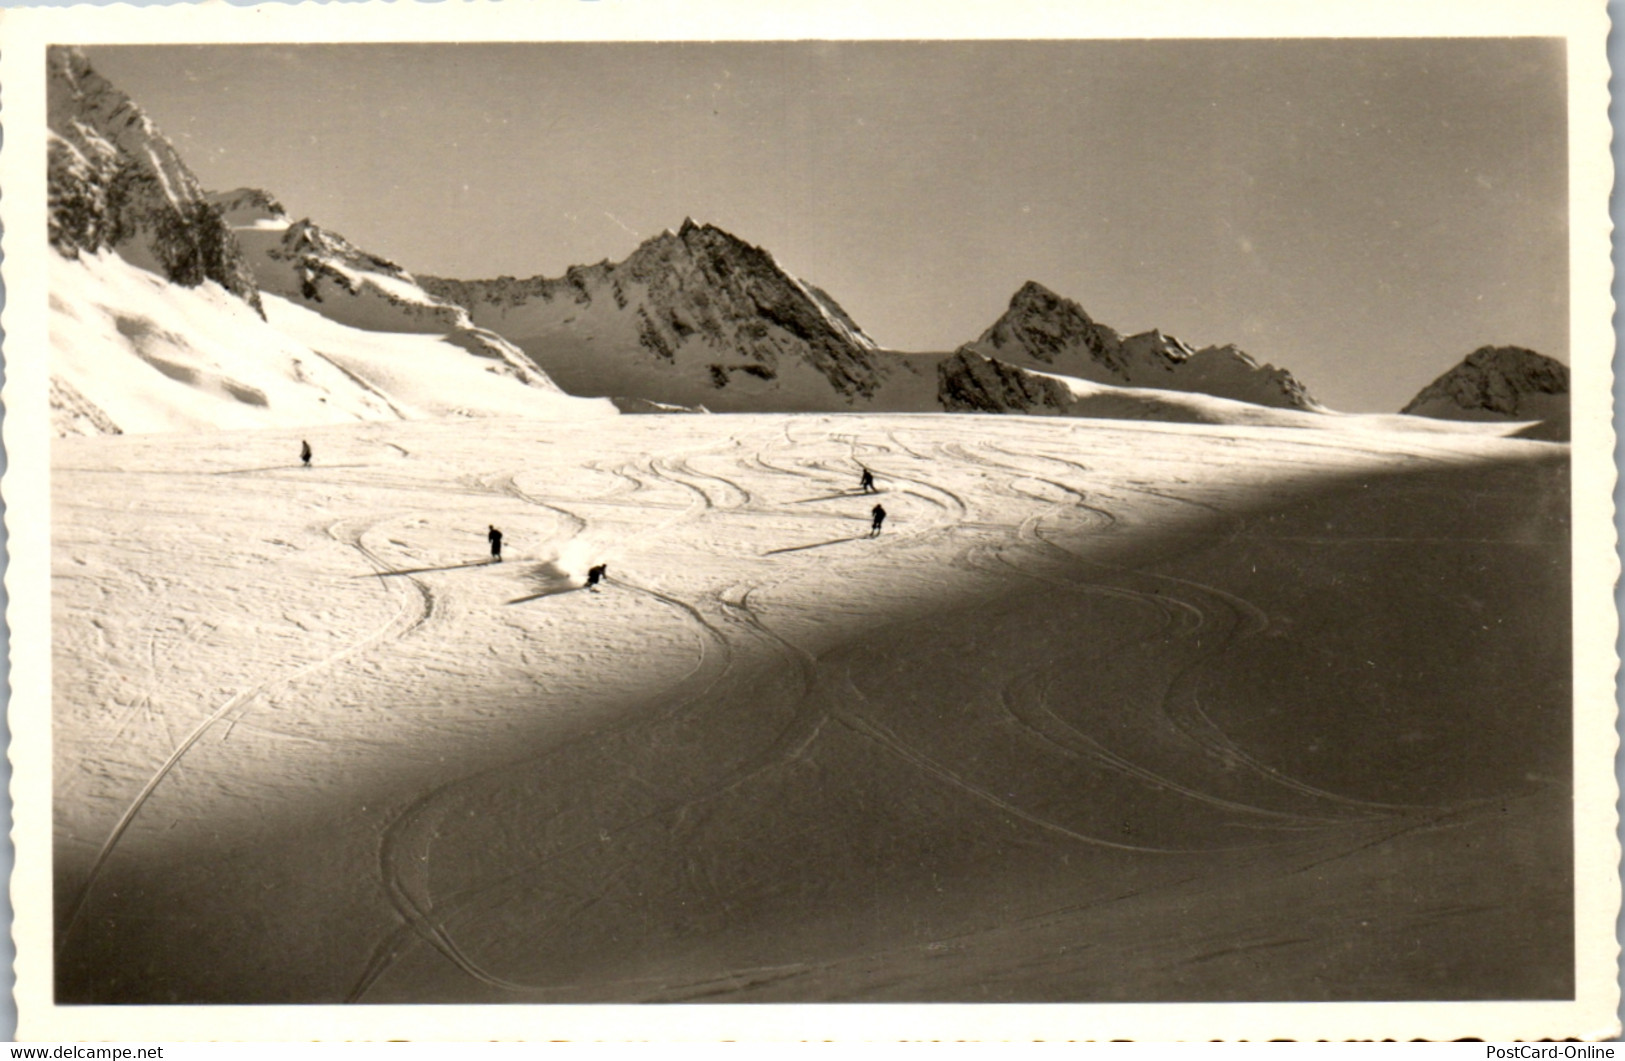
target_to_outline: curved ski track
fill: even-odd
[[[102,844],[75,901],[58,940],[57,952],[61,954],[84,912],[87,903],[102,872],[117,845],[154,792],[188,752],[215,724],[235,713],[238,718],[250,702],[268,689],[301,679],[384,642],[405,637],[425,623],[433,611],[434,601],[429,589],[416,579],[410,580],[416,592],[403,599],[396,614],[370,634],[288,673],[269,676],[232,696],[198,723],[177,745],[130,802]],[[361,537],[379,521],[365,524],[360,530],[343,534],[339,531],[351,521],[339,520],[325,528],[328,536],[354,548],[381,572],[389,568],[363,542]]]
[[[1201,708],[1198,692],[1201,672],[1208,659],[1222,656],[1234,643],[1269,630],[1269,616],[1250,601],[1208,584],[1159,573],[1142,571],[1092,559],[1042,533],[1041,521],[1068,506],[1060,504],[1048,512],[1039,513],[1023,524],[1022,531],[1072,560],[1119,576],[1152,580],[1181,588],[1188,595],[1182,599],[1165,592],[1143,595],[1149,600],[1180,604],[1196,615],[1196,630],[1212,630],[1216,618],[1221,625],[1216,639],[1193,655],[1170,683],[1163,699],[1163,712],[1169,721],[1221,763],[1246,768],[1276,784],[1310,798],[1380,815],[1445,809],[1428,805],[1396,804],[1356,799],[1303,783],[1256,759],[1228,737]],[[1238,516],[1208,504],[1153,490],[1135,491],[1192,504],[1215,512],[1230,524],[1228,538],[1232,540],[1243,526]],[[1086,470],[1086,466],[1070,459],[1031,453],[1027,456],[1060,464],[1072,470]],[[1077,494],[1081,506],[1085,493],[1051,480],[1042,480]],[[1201,598],[1207,598],[1209,607],[1202,607]]]
[[[1268,628],[1270,618],[1253,603],[1211,585],[1092,560],[1048,526],[1065,519],[1069,534],[1114,532],[1119,518],[1093,493],[1068,481],[1092,475],[1086,463],[1048,454],[1011,452],[989,442],[932,442],[925,451],[886,428],[883,442],[863,442],[860,433],[799,438],[796,431],[828,430],[827,419],[809,425],[786,419],[779,430],[789,458],[765,435],[627,462],[588,465],[613,481],[602,495],[579,498],[576,504],[675,509],[674,517],[627,539],[644,539],[687,524],[762,504],[750,488],[698,460],[727,459],[823,488],[850,486],[859,464],[874,468],[886,492],[918,500],[936,515],[890,523],[874,548],[887,550],[999,525],[970,523],[972,504],[961,491],[919,471],[948,461],[1016,501],[1042,504],[1002,540],[971,543],[958,559],[982,571],[1011,574],[1071,592],[1114,598],[1146,607],[1151,626],[1126,631],[1124,642],[1160,637],[1173,628],[1186,638],[1202,632],[1202,644],[1167,685],[1160,708],[1168,724],[1228,768],[1244,768],[1329,812],[1305,813],[1262,806],[1203,791],[1112,750],[1055,713],[1047,701],[1053,677],[1016,678],[1001,690],[1000,710],[1029,740],[1130,779],[1210,806],[1260,819],[1259,827],[1285,832],[1440,809],[1353,800],[1300,782],[1248,756],[1201,710],[1200,671],[1208,660]],[[831,720],[860,735],[917,770],[1034,827],[1091,845],[1158,855],[1258,847],[1188,848],[1129,843],[1093,836],[1047,818],[967,778],[861,708],[869,702],[848,673],[821,674],[817,658],[770,627],[756,601],[770,586],[742,581],[713,594],[723,625],[708,618],[700,605],[617,572],[608,583],[658,602],[695,631],[693,666],[648,713],[628,716],[535,754],[458,778],[418,795],[382,829],[376,863],[384,895],[402,923],[379,941],[346,998],[360,1002],[415,941],[425,943],[470,979],[509,994],[545,990],[502,977],[468,953],[446,925],[482,896],[583,847],[587,840],[566,844],[451,895],[433,896],[428,872],[437,830],[453,796],[517,768],[532,769],[581,745],[631,733],[701,706],[734,673],[740,634],[767,648],[796,675],[797,702],[784,726],[745,762],[693,792],[658,800],[653,810],[613,826],[621,831],[722,795],[806,751]],[[137,795],[103,845],[69,918],[66,940],[115,846],[152,793],[208,729],[274,685],[295,680],[390,639],[407,638],[435,615],[435,593],[426,581],[409,575],[397,614],[369,635],[287,675],[272,676],[223,703],[185,737]],[[523,488],[519,472],[476,477],[459,492],[502,495],[555,514],[567,539],[589,532],[592,520]],[[326,532],[363,555],[387,590],[389,566],[364,539],[383,520],[354,527],[341,519]],[[1206,510],[1237,533],[1241,522],[1234,514],[1198,499],[1114,480],[1115,487]],[[736,990],[741,975],[800,976],[807,966],[738,972],[720,981],[719,991]],[[690,498],[683,506],[649,496],[672,486]],[[810,453],[826,441],[846,446],[844,458]],[[1080,565],[1100,570],[1114,581],[1078,578]],[[819,692],[831,680],[839,686],[832,697]],[[1156,583],[1156,590],[1132,588],[1135,581]]]
[[[438,821],[436,804],[453,791],[517,766],[534,768],[582,741],[594,741],[659,722],[704,701],[733,670],[736,653],[729,638],[691,602],[613,575],[609,583],[652,598],[677,612],[706,633],[691,679],[704,665],[706,639],[723,649],[723,664],[696,688],[673,698],[657,712],[602,729],[537,756],[463,778],[426,794],[400,814],[386,829],[378,861],[388,897],[405,924],[382,942],[346,999],[358,1003],[401,954],[413,934],[431,945],[465,974],[487,986],[516,994],[539,989],[490,972],[468,955],[444,926],[466,904],[526,873],[574,853],[593,841],[585,840],[550,851],[546,856],[509,869],[498,878],[438,900],[431,895],[425,876],[432,842],[425,835]],[[745,626],[794,661],[801,685],[800,704],[787,724],[758,752],[728,776],[715,778],[698,793],[666,801],[636,818],[615,823],[611,831],[623,831],[660,817],[676,814],[731,791],[762,772],[804,753],[825,721],[824,712],[810,705],[817,672],[812,656],[771,630],[754,611],[747,588],[733,600],[718,596],[728,618]]]

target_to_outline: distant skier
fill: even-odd
[[[607,564],[600,564],[590,568],[587,574],[586,588],[594,592],[598,592],[597,587],[598,583],[604,579],[607,575]]]
[[[501,562],[502,534],[495,526],[490,524],[487,537],[490,544],[492,562]]]
[[[860,491],[865,494],[878,492],[875,487],[873,473],[868,469],[863,466],[860,482]]]
[[[878,537],[887,514],[882,505],[876,504],[872,510],[872,525],[869,537]]]
[[[304,467],[309,467],[312,459],[312,450],[308,441],[302,441],[301,444],[300,456]]]

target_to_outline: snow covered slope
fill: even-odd
[[[1411,416],[1456,420],[1522,423],[1524,436],[1566,441],[1569,436],[1569,371],[1561,362],[1524,348],[1484,346],[1466,357],[1462,362],[1424,388],[1401,412]]]
[[[886,382],[902,374],[906,390],[912,376],[882,353],[826,293],[786,273],[769,253],[714,227],[685,220],[677,232],[666,232],[642,244],[623,262],[571,268],[564,277],[463,281],[420,276],[424,290],[465,307],[476,323],[510,338],[565,389],[573,394],[610,395],[723,411],[829,411],[873,408]]]
[[[447,335],[371,332],[340,325],[276,295],[263,296],[265,318],[212,281],[193,287],[175,284],[106,251],[72,260],[51,255],[51,326],[54,428],[58,434],[133,433],[323,424],[347,421],[445,416],[522,416],[561,419],[615,415],[609,402],[574,398],[515,378],[503,362],[476,355]]]
[[[557,392],[557,386],[520,350],[499,335],[473,325],[463,308],[429,296],[406,270],[388,260],[361,250],[342,237],[308,221],[290,222],[280,203],[269,193],[255,188],[210,195],[233,231],[260,290],[279,295],[337,323],[366,331],[434,334],[486,361],[484,367],[535,387]]]
[[[581,429],[529,420],[391,422],[220,434],[201,447],[153,437],[66,439],[53,448],[52,704],[58,1003],[1143,1001],[1564,998],[1573,993],[1570,581],[1565,446],[1484,437],[936,414],[932,416],[624,416]],[[486,563],[490,523],[508,536],[504,562]],[[597,593],[582,589],[584,571],[604,562],[610,577]],[[876,500],[892,514],[879,538],[866,537]],[[880,497],[858,493],[859,465],[874,470]],[[293,458],[302,436],[318,451],[310,470]]]
[[[472,416],[594,417],[615,414],[610,403],[566,397],[519,349],[470,322],[464,311],[423,294],[404,271],[304,221],[294,226],[267,193],[246,190],[211,201],[175,150],[137,106],[93,71],[80,52],[54,47],[49,56],[51,262],[52,412],[57,434],[141,432],[319,424],[360,419]]]
[[[1126,337],[1110,327],[1096,322],[1077,304],[1030,280],[1014,294],[1007,310],[969,349],[1012,365],[1056,373],[1096,383],[1201,393],[1278,408],[1319,409],[1302,384],[1284,369],[1259,364],[1233,345],[1212,346],[1197,350],[1157,330]]]

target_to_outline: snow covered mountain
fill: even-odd
[[[1158,330],[1125,336],[1037,282],[1024,284],[992,327],[953,354],[883,351],[825,291],[786,272],[770,253],[716,227],[689,221],[640,245],[623,262],[571,267],[562,277],[465,281],[417,275],[308,220],[293,220],[270,192],[252,188],[207,195],[180,155],[135,103],[95,72],[75,48],[52,48],[49,58],[49,234],[60,260],[52,262],[53,413],[58,433],[188,430],[209,427],[286,426],[358,419],[501,415],[576,417],[631,411],[828,412],[1001,412],[1208,423],[1259,423],[1259,409],[1297,414],[1305,427],[1328,413],[1288,371],[1259,363],[1232,345],[1194,348]],[[1540,421],[1537,437],[1567,437],[1567,369],[1524,349],[1485,347],[1422,392],[1403,411],[1415,417],[1504,422]]]
[[[1539,422],[1523,433],[1528,437],[1565,441],[1569,436],[1569,371],[1561,362],[1524,348],[1483,346],[1424,388],[1401,410],[1402,414],[1440,419],[1486,421],[1534,421]]]
[[[551,386],[529,385],[457,344],[453,334],[411,334],[367,331],[339,324],[297,303],[266,292],[261,299],[265,317],[212,281],[193,288],[173,283],[105,251],[71,260],[55,255],[51,267],[52,421],[57,435],[196,431],[229,428],[274,428],[374,420],[504,416],[555,420],[616,415],[610,402],[569,397]]]
[[[1049,415],[1063,413],[1072,403],[1072,393],[1064,377],[1017,367],[1000,360],[983,356],[968,347],[962,347],[958,352],[938,363],[939,396],[944,409],[950,412],[1012,413]]]
[[[1305,387],[1286,370],[1260,364],[1233,345],[1211,346],[1197,350],[1158,330],[1127,336],[1092,319],[1081,306],[1030,280],[1015,293],[1006,312],[966,349],[1013,366],[1031,368],[1096,383],[1208,394],[1272,407],[1310,410],[1320,408]]]
[[[769,253],[714,226],[685,220],[677,232],[667,231],[643,243],[623,262],[571,267],[563,277],[464,281],[420,276],[425,291],[467,308],[475,323],[508,336],[565,389],[576,394],[609,395],[727,411],[819,411],[875,408],[895,376],[930,408],[928,389],[907,386],[911,373],[881,351],[825,292],[788,274]]]
[[[302,299],[320,314],[350,325],[376,331],[443,332],[470,323],[457,308],[433,299],[417,287],[410,274],[394,263],[358,249],[341,236],[325,231],[308,220],[292,222],[276,198],[264,190],[244,188],[208,196],[232,230],[259,289],[294,299]]]
[[[825,292],[788,274],[769,253],[710,225],[685,220],[680,228],[647,241],[622,263],[571,267],[563,277],[469,281],[422,277],[419,284],[432,295],[466,307],[476,323],[508,336],[567,390],[728,411],[986,411],[991,407],[954,388],[976,367],[956,355],[903,353],[880,349]],[[1104,384],[1200,392],[1286,409],[1319,409],[1289,372],[1260,365],[1232,346],[1194,350],[1157,331],[1126,338],[1089,318],[1079,306],[1031,282],[1018,291],[1007,313],[968,349],[1014,367],[1028,367]],[[1023,377],[1021,394],[991,403],[1007,410],[1042,411],[1069,407],[1072,401],[1034,377]]]
[[[47,58],[49,240],[68,259],[110,248],[127,261],[189,288],[211,280],[258,310],[261,306],[253,280],[228,227],[175,149],[134,102],[93,70],[84,55],[74,48],[52,47]]]
[[[984,355],[967,346],[937,364],[941,405],[946,411],[1056,416],[1202,425],[1260,426],[1365,431],[1372,430],[1492,436],[1512,434],[1511,430],[1493,423],[1467,424],[1387,414],[1344,414],[1319,408],[1305,409],[1271,406],[1198,392],[1104,384],[1010,364]]]
[[[393,262],[357,248],[345,238],[305,220],[291,222],[282,206],[271,194],[259,189],[241,189],[209,196],[233,231],[259,289],[282,297],[336,323],[371,332],[443,335],[447,342],[487,361],[485,369],[555,393],[558,388],[522,351],[497,334],[475,326],[462,308],[435,298],[421,288],[411,274]]]
[[[210,198],[173,147],[137,105],[96,73],[76,49],[54,48],[49,57],[49,234],[57,253],[51,264],[52,418],[58,435],[291,426],[362,420],[456,416],[528,416],[552,419],[615,415],[610,403],[567,397],[514,346],[472,324],[460,308],[438,302],[416,288],[404,271],[307,222],[291,224],[270,195],[252,190]]]

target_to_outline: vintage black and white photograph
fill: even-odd
[[[1580,997],[1586,924],[1577,897],[1577,810],[1577,762],[1613,730],[1582,727],[1576,593],[1583,389],[1607,389],[1610,350],[1576,334],[1571,76],[1577,40],[1554,34],[937,38],[916,39],[115,41],[54,35],[37,49],[44,119],[36,137],[43,349],[6,352],[41,364],[48,532],[48,691],[29,708],[48,731],[48,1001],[55,1008],[703,1003],[1563,1003]]]

